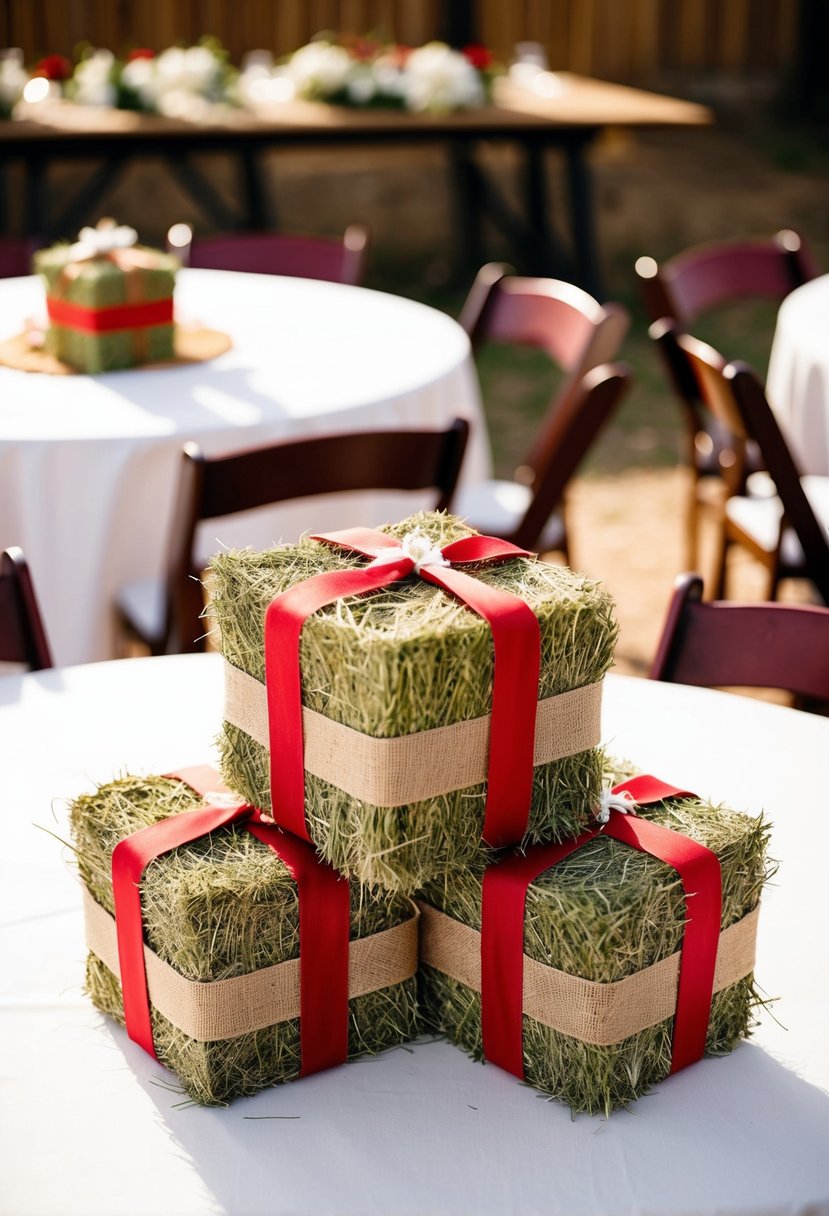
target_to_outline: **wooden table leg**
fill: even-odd
[[[567,142],[565,148],[569,194],[570,225],[574,244],[575,259],[578,283],[600,301],[605,297],[597,251],[592,180],[584,152],[596,133],[591,131],[573,135]]]

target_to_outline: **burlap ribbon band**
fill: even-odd
[[[651,966],[614,983],[596,983],[543,964],[523,955],[523,1014],[557,1031],[592,1045],[610,1046],[675,1016],[681,952],[677,952]],[[481,992],[481,933],[426,904],[420,903],[420,960],[476,992]],[[750,974],[754,966],[759,906],[720,933],[713,991],[722,991]]]
[[[189,981],[146,945],[144,949],[148,991],[151,1004],[171,1024],[197,1042],[207,1042],[233,1038],[300,1017],[300,959],[288,960],[243,976],[208,982]],[[414,907],[412,917],[395,927],[349,942],[348,993],[349,1000],[403,982],[417,972],[419,911]],[[83,890],[87,948],[120,980],[119,959],[115,918]]]
[[[302,708],[305,771],[378,808],[402,806],[486,782],[490,728],[489,715],[395,738],[375,738],[336,722],[306,707]],[[601,682],[538,701],[533,762],[536,766],[588,750],[601,741]],[[226,662],[224,720],[247,734],[266,749],[270,748],[267,691],[265,684]]]

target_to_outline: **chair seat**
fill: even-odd
[[[531,504],[533,495],[530,487],[514,481],[502,480],[489,480],[460,490],[452,504],[453,513],[466,520],[470,525],[483,534],[508,538],[515,532]],[[565,537],[564,521],[557,511],[548,520],[543,529],[536,546],[539,552],[562,548]]]
[[[125,619],[140,637],[160,641],[164,632],[165,616],[165,589],[162,580],[147,579],[128,584],[119,590],[116,600],[116,607]]]
[[[778,544],[782,506],[778,496],[763,493],[750,496],[735,496],[728,499],[725,508],[726,518],[744,533],[762,550],[770,554],[774,552]],[[819,522],[829,531],[829,476],[806,475],[800,479],[806,495]],[[786,528],[781,543],[781,563],[787,568],[796,569],[804,566],[805,559],[799,540],[792,529]],[[765,484],[752,478],[751,489],[766,488]]]

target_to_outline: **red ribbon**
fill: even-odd
[[[671,1074],[701,1058],[705,1049],[721,920],[721,878],[719,861],[714,853],[677,832],[632,815],[611,810],[608,824],[588,829],[574,839],[553,845],[541,845],[492,863],[484,875],[482,897],[481,953],[482,1026],[484,1057],[523,1079],[523,940],[527,888],[539,875],[602,833],[659,859],[677,870],[685,892],[686,914],[673,1033]],[[677,797],[696,796],[643,774],[613,788],[613,794],[629,793],[637,804],[646,805]]]
[[[173,298],[169,297],[155,301],[120,304],[102,308],[92,308],[72,303],[56,297],[47,296],[47,310],[50,320],[55,324],[78,330],[85,333],[94,334],[173,323]]]
[[[155,1058],[145,963],[140,891],[140,882],[147,865],[159,855],[237,822],[274,851],[288,868],[298,887],[300,954],[300,1028],[301,1072],[304,1076],[346,1061],[348,1049],[348,964],[350,925],[350,886],[306,844],[288,836],[273,824],[262,822],[259,810],[249,805],[235,802],[208,806],[173,816],[136,832],[119,843],[112,854],[112,878],[125,1022],[128,1035]],[[215,771],[205,766],[168,773],[204,796],[227,794]]]
[[[538,622],[530,607],[518,597],[486,585],[456,568],[458,564],[507,560],[531,554],[499,539],[474,535],[449,544],[440,552],[451,565],[425,564],[417,572],[421,577],[451,593],[490,623],[494,648],[494,672],[486,803],[482,838],[495,848],[520,842],[526,832],[532,793],[534,739],[540,663],[540,638]],[[374,559],[369,566],[315,575],[278,595],[268,607],[265,620],[265,658],[271,763],[271,798],[274,818],[290,832],[310,841],[305,814],[305,786],[299,646],[304,621],[320,608],[340,598],[381,589],[416,572],[416,562],[402,551],[400,540],[370,529],[353,529],[312,538]],[[389,559],[390,550],[398,550],[401,556]]]

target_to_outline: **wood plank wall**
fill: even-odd
[[[785,71],[794,60],[800,0],[618,0],[476,0],[472,7],[480,41],[487,43],[502,62],[509,63],[517,41],[531,40],[543,43],[551,66],[624,82],[645,83],[662,75],[703,70],[742,74]],[[361,33],[375,30],[412,45],[443,35],[451,0],[269,0],[0,0],[0,46],[22,46],[28,61],[49,52],[71,54],[76,45],[85,41],[121,52],[135,45],[159,48],[177,42],[190,43],[206,32],[219,37],[237,63],[247,50],[263,47],[287,54],[324,28]]]

